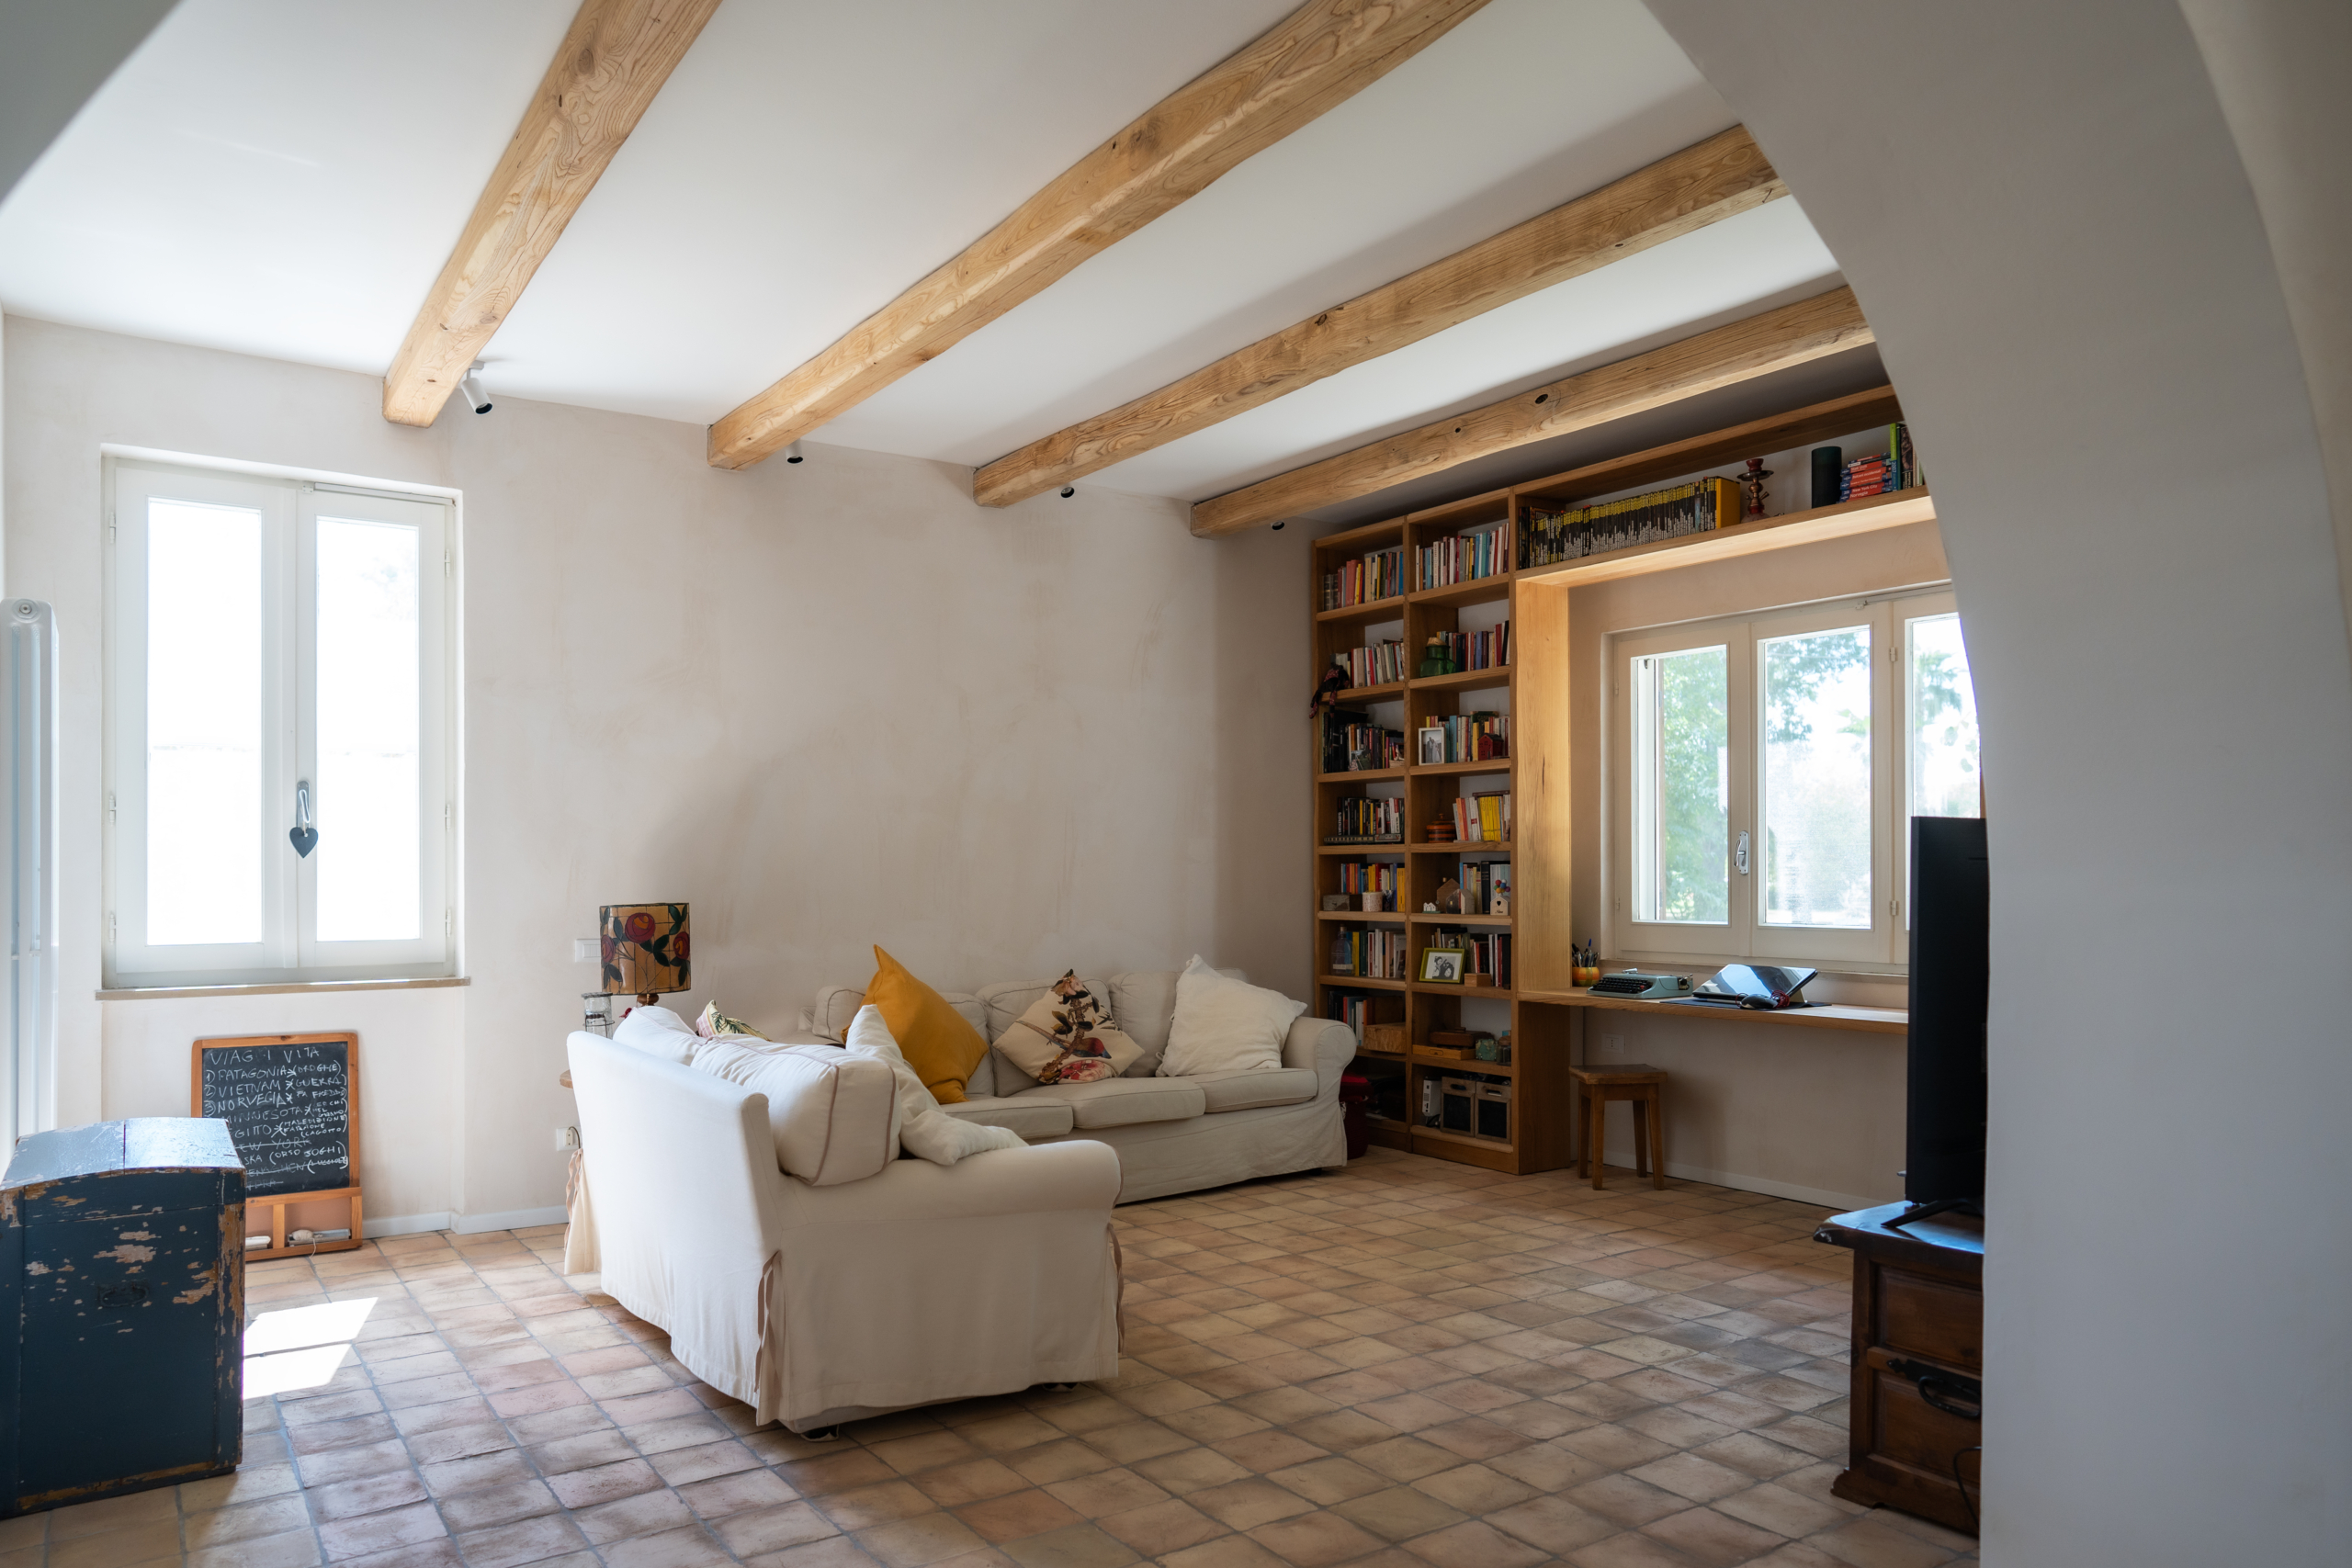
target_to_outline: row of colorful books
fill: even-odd
[[[1464,975],[1489,976],[1497,988],[1510,989],[1511,982],[1511,934],[1494,931],[1481,932],[1455,928],[1438,927],[1424,935],[1424,947],[1459,949],[1464,953]]]
[[[1353,1031],[1361,1043],[1368,1024],[1382,1021],[1375,1013],[1375,1009],[1386,1003],[1393,1006],[1393,998],[1379,998],[1362,993],[1334,993],[1330,1000],[1329,1016],[1341,1021]]]
[[[1341,862],[1339,866],[1339,892],[1353,897],[1370,894],[1382,896],[1382,909],[1393,911],[1397,908],[1396,899],[1401,888],[1402,865],[1392,863],[1368,862]]]
[[[1400,596],[1406,592],[1404,549],[1401,545],[1368,553],[1361,558],[1340,562],[1336,569],[1322,574],[1322,608],[1340,608]]]
[[[1509,570],[1506,541],[1501,524],[1493,526],[1442,538],[1417,550],[1417,585],[1422,588],[1442,587],[1480,579]]]
[[[1333,708],[1323,710],[1318,717],[1320,769],[1325,773],[1403,767],[1407,759],[1404,732],[1378,727],[1363,711]]]
[[[1506,790],[1456,796],[1441,817],[1427,825],[1425,842],[1503,843],[1511,841],[1511,794]]]
[[[1455,878],[1464,893],[1463,913],[1506,917],[1511,914],[1510,897],[1511,866],[1509,861],[1465,861],[1461,862]],[[1498,797],[1498,828],[1500,824],[1499,797]]]
[[[1545,566],[1718,527],[1740,520],[1741,505],[1737,485],[1728,479],[1709,478],[1615,501],[1566,509],[1529,508],[1521,522],[1521,559],[1522,568]]]
[[[1415,756],[1421,765],[1490,760],[1509,759],[1509,716],[1480,712],[1465,716],[1453,716],[1427,721],[1419,732]]]
[[[1359,687],[1399,682],[1413,672],[1408,667],[1402,640],[1384,640],[1334,655],[1334,662],[1346,670],[1350,687]]]
[[[1344,767],[1327,771],[1372,771],[1403,767],[1406,761],[1405,737],[1402,731],[1385,728],[1369,723],[1351,723],[1342,727],[1341,735],[1344,750]]]
[[[1441,632],[1430,635],[1425,659],[1436,658],[1452,667],[1449,672],[1509,666],[1510,621],[1503,620],[1488,632]]]
[[[1917,461],[1906,423],[1898,423],[1888,426],[1888,450],[1847,463],[1842,472],[1840,501],[1849,501],[1917,487],[1924,482],[1917,477]]]
[[[1329,974],[1367,978],[1404,980],[1410,950],[1406,931],[1370,928],[1340,930],[1333,934],[1329,953]]]
[[[1382,797],[1346,797],[1337,803],[1334,835],[1328,842],[1337,844],[1403,841],[1404,802],[1400,796]]]

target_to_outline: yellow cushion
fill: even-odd
[[[966,1083],[989,1051],[987,1041],[950,1003],[876,945],[877,970],[865,992],[865,1001],[880,1010],[885,1022],[910,1065],[936,1100],[944,1104],[964,1102]]]

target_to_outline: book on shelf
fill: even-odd
[[[1440,926],[1428,931],[1422,940],[1425,948],[1450,948],[1461,950],[1464,955],[1463,969],[1466,984],[1476,977],[1479,983],[1499,989],[1510,988],[1512,936],[1507,932]]]
[[[1334,845],[1398,842],[1403,840],[1404,803],[1401,796],[1362,796],[1342,798],[1337,805],[1334,835],[1326,841]]]
[[[1505,619],[1489,631],[1466,633],[1455,631],[1432,633],[1428,640],[1418,673],[1424,676],[1508,667],[1510,661],[1510,622]]]
[[[1345,990],[1335,992],[1329,999],[1326,1015],[1345,1024],[1355,1033],[1361,1049],[1401,1049],[1396,1046],[1385,1046],[1380,1043],[1385,1032],[1397,1031],[1400,1026],[1383,1019],[1379,1010],[1384,1005],[1394,1006],[1393,998],[1383,998],[1371,994]]]
[[[1360,687],[1388,683],[1404,680],[1409,672],[1407,669],[1403,643],[1400,639],[1375,642],[1358,649],[1347,649],[1334,656],[1334,662],[1346,671],[1350,686]]]
[[[1425,589],[1447,586],[1487,577],[1508,570],[1504,525],[1498,523],[1439,539],[1416,550],[1417,586]]]
[[[1343,861],[1338,866],[1339,892],[1360,899],[1368,896],[1378,898],[1377,911],[1396,911],[1401,886],[1401,866],[1394,863]],[[1367,908],[1359,902],[1357,908]]]
[[[1404,548],[1401,545],[1370,552],[1359,558],[1340,562],[1333,570],[1321,574],[1321,603],[1324,609],[1342,608],[1400,596],[1405,592]]]
[[[1464,895],[1463,913],[1504,918],[1510,916],[1510,863],[1507,861],[1464,861],[1459,863],[1455,878]]]
[[[1707,478],[1616,501],[1570,508],[1531,506],[1521,520],[1521,567],[1540,567],[1716,528],[1740,520],[1742,513],[1738,486],[1729,479]]]
[[[1404,732],[1387,729],[1372,723],[1366,714],[1334,707],[1321,712],[1320,771],[1327,773],[1402,767],[1406,760]]]
[[[1509,761],[1509,716],[1483,711],[1469,715],[1446,716],[1427,720],[1418,734],[1415,759],[1421,765],[1485,761]]]
[[[1408,951],[1408,938],[1404,931],[1375,928],[1341,929],[1334,932],[1330,943],[1329,973],[1336,976],[1393,980],[1404,980]]]
[[[1467,843],[1483,842],[1499,843],[1511,841],[1511,792],[1482,792],[1466,796],[1456,796],[1451,805],[1450,816],[1455,841]]]
[[[1849,501],[1917,487],[1923,482],[1917,475],[1916,454],[1906,423],[1897,423],[1888,426],[1887,451],[1860,457],[1844,466],[1840,482],[1840,501]]]

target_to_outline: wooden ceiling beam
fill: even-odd
[[[1280,331],[1147,395],[1044,437],[977,470],[974,499],[989,506],[1010,505],[1221,422],[1360,363],[1393,352],[1491,310],[1788,194],[1745,127],[1735,127],[1415,272]]]
[[[1389,488],[1479,457],[1589,427],[1871,343],[1875,338],[1849,288],[1840,288],[1738,321],[1658,349],[1568,378],[1507,400],[1419,427],[1193,505],[1190,530],[1200,537],[1227,535]]]
[[[388,421],[427,426],[505,318],[588,194],[719,4],[719,0],[584,0],[385,377],[383,408]]]
[[[1309,0],[1298,11],[1227,60],[1165,98],[1025,201],[994,228],[818,355],[711,425],[707,456],[713,467],[747,468],[832,420],[1032,297],[1088,259],[1196,194],[1239,163],[1315,119],[1419,52],[1481,7],[1486,0]]]

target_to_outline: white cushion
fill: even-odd
[[[953,1118],[1009,1130],[1024,1138],[1031,1139],[1058,1136],[1071,1132],[1075,1124],[1071,1108],[1066,1103],[1023,1096],[1015,1098],[993,1097],[975,1099],[940,1107],[941,1113]]]
[[[965,1156],[989,1149],[1023,1146],[1020,1134],[1005,1128],[948,1117],[909,1064],[876,1006],[862,1006],[852,1021],[843,1052],[888,1066],[897,1085],[899,1111],[898,1139],[903,1151],[941,1165],[953,1165]]]
[[[1169,1023],[1174,1009],[1176,971],[1152,971],[1119,974],[1111,977],[1109,1001],[1121,1029],[1145,1051],[1143,1059],[1128,1069],[1128,1076],[1147,1077],[1152,1074],[1167,1043]]]
[[[876,1175],[897,1156],[899,1141],[899,1085],[888,1064],[828,1045],[772,1046],[727,1037],[702,1043],[691,1065],[733,1084],[764,1095],[779,1168],[814,1186],[836,1185]]]
[[[1199,1087],[1188,1081],[1161,1078],[1144,1079],[1121,1077],[1078,1084],[1047,1084],[1012,1097],[1017,1102],[1057,1101],[1069,1106],[1077,1129],[1096,1129],[1198,1117],[1205,1111],[1205,1098]]]
[[[1178,976],[1174,1012],[1158,1073],[1162,1077],[1277,1070],[1282,1066],[1282,1047],[1292,1021],[1306,1010],[1305,1003],[1219,974],[1196,954]]]
[[[1203,1089],[1208,1113],[1303,1103],[1313,1099],[1318,1089],[1317,1074],[1311,1068],[1280,1068],[1270,1071],[1250,1071],[1193,1076],[1185,1080]]]
[[[614,1028],[611,1036],[613,1041],[680,1066],[691,1064],[695,1048],[704,1043],[693,1026],[671,1009],[654,1005],[635,1006]]]

